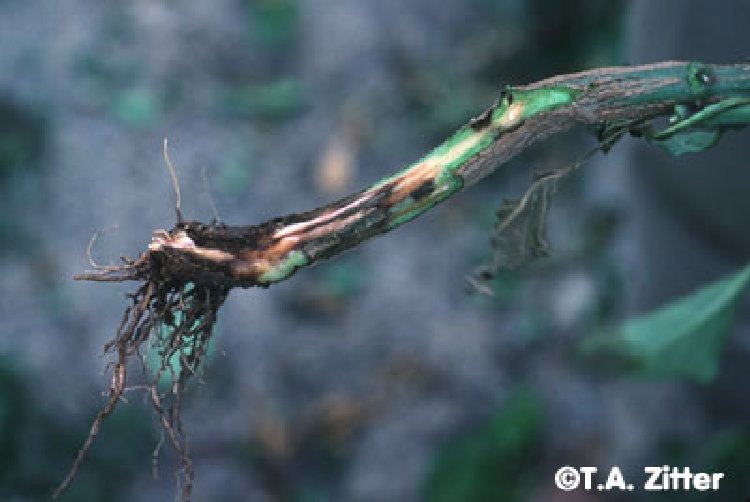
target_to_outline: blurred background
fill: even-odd
[[[636,313],[647,312],[749,262],[747,132],[733,133],[710,152],[679,160],[627,140],[562,184],[550,216],[553,257],[534,266],[502,274],[492,282],[493,297],[468,294],[465,277],[490,256],[489,239],[501,198],[521,195],[535,171],[561,167],[595,144],[582,130],[533,148],[486,180],[409,225],[266,290],[233,291],[222,311],[205,383],[192,386],[182,413],[195,464],[195,501],[451,501],[744,500],[750,493],[750,407],[745,396],[750,348],[747,308],[739,310],[718,375],[699,383],[678,377],[645,378],[584,350],[587,341]],[[599,66],[691,58],[730,63],[747,57],[749,2],[639,1],[468,0],[463,2],[306,0],[100,1],[35,2],[0,0],[0,500],[44,501],[66,472],[108,387],[102,347],[113,335],[132,285],[81,283],[70,278],[87,267],[86,244],[94,232],[108,228],[93,252],[103,264],[142,252],[153,230],[174,224],[173,191],[160,153],[165,135],[181,181],[183,210],[188,218],[247,225],[281,214],[309,209],[368,185],[421,155],[495,100],[501,86]],[[157,501],[174,499],[175,454],[166,447],[152,466],[160,429],[140,395],[132,393],[105,425],[90,456],[64,501]],[[561,465],[619,466],[640,484],[643,466],[666,464],[726,472],[719,494],[609,494],[557,491],[552,478]]]

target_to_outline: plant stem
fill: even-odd
[[[194,221],[178,223],[171,231],[156,231],[148,250],[137,260],[114,270],[110,268],[83,275],[82,279],[103,280],[145,279],[158,266],[160,276],[183,282],[189,281],[231,287],[267,286],[288,278],[298,269],[356,246],[369,238],[389,231],[422,214],[463,188],[478,181],[536,142],[579,124],[601,131],[613,127],[634,128],[656,117],[670,115],[678,104],[697,110],[728,99],[750,98],[750,64],[715,65],[692,62],[663,62],[641,66],[605,68],[551,78],[525,86],[506,87],[496,103],[422,158],[360,192],[312,211],[279,217],[258,225],[242,226],[209,225]]]

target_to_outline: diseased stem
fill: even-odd
[[[468,185],[475,183],[536,142],[580,123],[596,132],[603,151],[626,132],[641,135],[677,154],[709,148],[725,129],[750,124],[750,64],[714,65],[691,62],[665,62],[643,66],[606,68],[555,77],[529,85],[505,88],[496,104],[490,107],[421,159],[364,190],[313,211],[279,217],[257,225],[230,226],[182,220],[177,201],[178,222],[172,230],[155,230],[147,250],[134,260],[125,259],[122,265],[99,267],[75,278],[96,281],[141,281],[114,338],[104,349],[118,354],[107,404],[95,419],[89,435],[69,473],[54,495],[61,493],[73,479],[106,417],[112,412],[126,388],[127,360],[155,337],[163,365],[147,388],[168,437],[180,455],[184,482],[182,499],[189,499],[193,473],[186,440],[179,430],[179,398],[187,379],[200,369],[220,306],[233,287],[267,286],[288,278],[300,268],[332,256],[412,220]],[[650,119],[674,114],[676,125],[655,134]],[[160,395],[157,388],[160,375],[170,372],[176,381],[170,394]],[[708,128],[713,134],[692,137],[687,141],[669,141],[695,127]],[[180,360],[176,374],[170,365],[175,356]]]
[[[105,280],[145,279],[155,266],[161,268],[161,273],[181,282],[190,281],[234,287],[265,286],[288,278],[298,269],[322,259],[331,257],[368,239],[391,230],[420,215],[466,186],[475,183],[536,142],[578,124],[602,130],[615,124],[635,124],[672,113],[676,105],[686,105],[697,110],[709,104],[724,100],[750,97],[750,64],[718,65],[682,62],[664,62],[642,66],[606,68],[550,78],[530,85],[506,88],[497,103],[459,130],[442,144],[416,162],[360,192],[323,207],[308,212],[279,217],[258,225],[244,226],[207,225],[197,222],[180,222],[170,231],[156,231],[148,250],[136,261],[124,266],[83,275],[82,279]]]

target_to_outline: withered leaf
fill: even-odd
[[[521,198],[505,198],[496,212],[498,219],[493,232],[491,243],[493,250],[493,257],[490,263],[480,266],[468,280],[474,291],[484,294],[489,290],[485,283],[496,275],[501,270],[515,269],[529,262],[549,255],[549,243],[547,235],[547,216],[551,198],[555,191],[557,182],[575,171],[587,156],[567,166],[556,170],[536,174],[534,181]]]
[[[554,188],[551,184],[546,183],[537,190],[531,190],[521,199],[505,199],[497,211],[498,221],[495,227],[491,241],[494,255],[494,262],[497,269],[513,269],[535,259],[547,256],[549,252],[549,247],[547,235],[547,212],[549,204],[549,200]]]

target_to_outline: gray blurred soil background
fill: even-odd
[[[31,2],[0,0],[0,500],[44,500],[69,466],[109,383],[101,347],[114,333],[131,286],[73,282],[72,276],[87,268],[86,245],[94,232],[105,229],[92,254],[102,264],[140,253],[153,230],[174,225],[173,191],[160,151],[165,136],[181,183],[183,212],[189,218],[247,224],[318,206],[368,185],[421,155],[495,100],[501,86],[599,66],[683,58],[729,63],[746,57],[748,2],[723,2],[702,12],[698,2],[613,2],[532,0],[406,1],[276,0]],[[744,393],[747,323],[736,328],[719,382],[709,386],[631,379],[584,359],[576,348],[582,337],[631,312],[652,308],[748,261],[746,169],[737,159],[749,136],[739,132],[707,154],[673,160],[627,143],[589,165],[562,186],[551,213],[552,258],[528,270],[501,274],[492,298],[468,294],[464,277],[491,254],[488,241],[500,199],[521,194],[534,172],[563,166],[594,144],[581,130],[533,149],[488,179],[411,224],[268,289],[233,291],[222,310],[205,384],[195,384],[187,395],[183,418],[195,464],[195,501],[335,500],[358,501],[460,500],[465,493],[483,493],[483,500],[554,501],[635,500],[611,495],[556,491],[552,475],[562,464],[631,468],[673,462],[724,462],[750,468],[750,449]],[[174,495],[175,454],[165,447],[160,457],[158,481],[153,479],[151,456],[160,432],[141,396],[134,391],[105,425],[88,463],[64,500],[170,501]],[[697,202],[694,209],[716,233],[680,241],[686,207],[703,194],[715,201],[726,189],[738,194],[713,213]],[[726,168],[727,186],[707,195],[663,165],[679,169]],[[675,195],[674,218],[658,207],[665,190]],[[741,479],[725,501],[749,488]],[[694,48],[679,41],[705,33]]]

